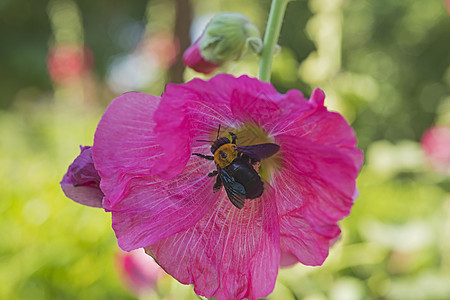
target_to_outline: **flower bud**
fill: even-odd
[[[215,16],[207,25],[204,31],[198,40],[186,50],[183,56],[183,61],[186,66],[190,67],[196,71],[201,73],[208,74],[214,71],[224,62],[237,59],[241,57],[245,50],[246,46],[250,48],[252,52],[260,53],[262,43],[260,38],[260,34],[258,30],[244,15],[237,13],[222,13]]]

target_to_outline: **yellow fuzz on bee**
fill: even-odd
[[[229,143],[231,144],[225,144],[218,148],[214,154],[214,160],[217,165],[219,165],[219,167],[224,168],[229,165],[237,158],[238,154],[238,152],[236,148],[236,145]],[[221,152],[226,154],[226,157],[222,157],[222,155],[220,155]]]

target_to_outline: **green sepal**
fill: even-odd
[[[231,60],[235,60],[241,57],[246,50],[247,40],[249,38],[255,38],[260,39],[259,30],[250,22],[248,18],[241,14],[237,13],[221,13],[212,18],[206,27],[199,42],[199,46],[201,54],[205,60],[214,63],[222,63]]]

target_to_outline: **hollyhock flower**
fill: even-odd
[[[262,47],[259,31],[244,15],[237,13],[222,13],[215,16],[206,26],[204,31],[197,41],[186,50],[183,56],[183,61],[185,65],[200,73],[208,74],[214,71],[224,62],[237,59],[242,56],[246,45],[254,52],[259,52]]]
[[[362,153],[357,148],[353,130],[339,114],[327,111],[324,105],[324,92],[315,89],[309,101],[296,89],[280,95],[269,83],[245,76],[237,78],[222,73],[207,81],[196,79],[184,84],[169,84],[161,98],[139,93],[127,93],[114,100],[108,107],[97,128],[92,151],[96,169],[101,178],[100,188],[104,194],[103,208],[112,213],[112,225],[121,248],[127,251],[144,247],[162,268],[183,284],[193,284],[196,294],[219,299],[254,299],[266,296],[273,290],[279,267],[300,262],[307,265],[321,265],[327,257],[330,245],[341,234],[337,222],[349,214],[356,193],[355,180],[362,163]],[[207,174],[216,168],[215,164],[191,153],[210,154],[210,145],[199,140],[215,140],[219,124],[222,129],[219,136],[227,136],[229,131],[236,133],[238,146],[271,142],[280,145],[280,151],[272,157],[262,161],[259,170],[265,186],[262,197],[247,201],[241,210],[233,206],[223,188],[213,193],[214,179]]]
[[[422,136],[421,145],[427,160],[435,171],[444,175],[450,176],[450,127],[446,126],[436,126],[428,129]]]
[[[137,249],[130,252],[119,252],[117,256],[117,265],[120,276],[127,287],[131,292],[138,296],[143,296],[156,289],[156,284],[159,278],[163,277],[164,272],[158,264],[141,249]]]
[[[86,146],[84,147],[80,147],[81,152],[80,154],[69,167],[60,184],[65,195],[76,202],[89,206],[96,207],[102,207],[102,200],[104,195],[99,186],[100,182],[100,178],[94,166],[94,162],[92,158],[92,151],[91,147]]]

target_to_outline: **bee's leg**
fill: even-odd
[[[208,160],[214,160],[214,156],[199,154],[201,153],[192,153],[192,155],[195,155]]]
[[[208,177],[213,177],[217,175],[218,175],[218,171],[216,170],[213,171],[208,174]]]
[[[229,132],[229,133],[232,138],[232,144],[236,144],[237,137],[233,132]]]
[[[220,176],[217,176],[216,179],[216,181],[213,187],[213,191],[214,193],[218,191],[219,191],[222,186],[222,181]]]

